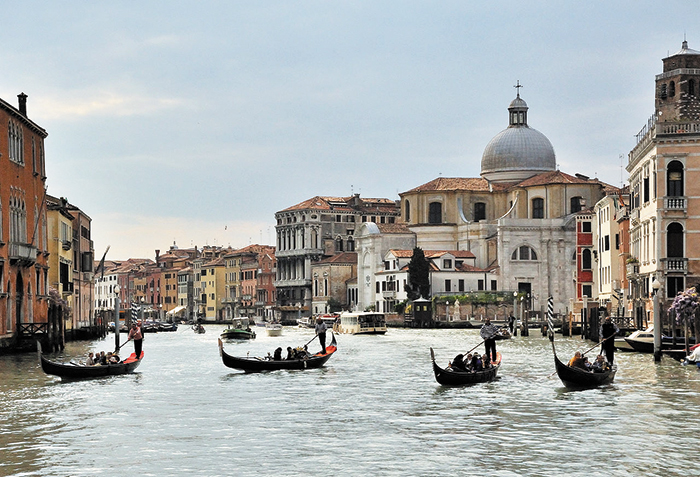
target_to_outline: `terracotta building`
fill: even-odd
[[[44,142],[48,132],[29,119],[27,112],[27,96],[23,93],[17,96],[19,101],[17,109],[0,98],[0,348],[15,346],[22,337],[33,337],[38,333],[47,333],[52,336],[62,335],[61,323],[48,324],[49,295],[48,282],[48,255],[46,209],[44,205],[46,183]]]

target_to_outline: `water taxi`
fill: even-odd
[[[333,326],[333,330],[338,333],[357,334],[385,334],[387,330],[385,317],[383,313],[371,312],[345,312],[340,314],[340,323],[336,322]]]

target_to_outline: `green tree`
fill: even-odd
[[[336,313],[342,311],[342,306],[339,300],[336,299],[331,297],[330,299],[329,297],[327,304],[328,304],[329,312],[332,313]]]
[[[415,300],[421,297],[426,298],[430,298],[429,267],[429,263],[424,254],[421,248],[417,247],[413,249],[413,254],[408,266],[408,281],[404,288],[407,293],[410,300]]]

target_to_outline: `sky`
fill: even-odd
[[[0,98],[16,106],[18,93],[28,94],[28,117],[49,133],[45,143],[48,194],[67,199],[91,217],[96,258],[110,245],[108,259],[155,258],[155,250],[210,245],[241,247],[254,243],[275,245],[274,213],[318,195],[399,198],[398,194],[440,177],[479,177],[481,156],[488,142],[508,125],[507,107],[516,95],[516,81],[524,86],[519,92],[529,107],[528,124],[547,136],[555,150],[559,169],[570,174],[581,173],[618,186],[628,181],[624,168],[636,135],[654,112],[654,79],[662,70],[662,59],[680,50],[685,37],[690,48],[700,50],[700,1],[498,1],[207,1],[45,1],[24,1],[20,9],[1,6],[5,20],[0,31]]]

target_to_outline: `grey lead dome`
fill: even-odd
[[[498,182],[523,180],[539,173],[556,170],[556,159],[554,149],[552,145],[545,135],[527,125],[527,112],[528,108],[526,102],[520,98],[519,94],[509,105],[509,127],[495,136],[486,147],[483,154],[481,164],[481,176],[490,181]]]

